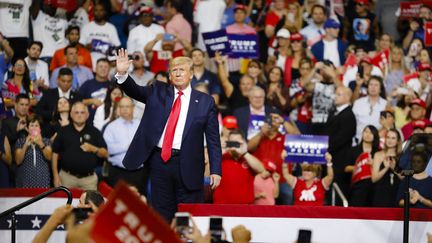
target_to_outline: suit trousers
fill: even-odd
[[[150,168],[151,198],[151,205],[169,224],[177,211],[177,207],[179,203],[204,203],[204,189],[196,190],[188,190],[185,186],[182,180],[180,168],[180,155],[172,156],[166,163],[161,159],[160,149],[154,149],[149,161]]]

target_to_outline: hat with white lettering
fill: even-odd
[[[139,14],[142,15],[140,14],[145,14],[149,15],[153,14],[153,9],[151,7],[147,6],[143,5],[145,6],[141,6],[139,9]]]
[[[226,116],[223,120],[222,122],[223,126],[227,128],[228,129],[237,129],[238,127],[238,125],[236,117],[232,116]]]
[[[283,28],[279,30],[276,35],[277,38],[282,38],[289,39],[290,37],[290,33],[288,29]]]
[[[238,11],[236,10],[241,10],[246,13],[247,11],[246,6],[242,4],[237,4],[234,9],[234,12]]]
[[[275,172],[277,168],[276,164],[273,162],[269,160],[265,161],[264,162],[264,166],[267,171],[271,173]]]

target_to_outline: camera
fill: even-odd
[[[175,231],[179,236],[181,240],[186,241],[187,241],[186,234],[187,233],[191,233],[191,228],[189,222],[190,214],[186,212],[178,212],[175,214],[175,218],[176,226]]]
[[[84,221],[89,217],[89,214],[93,212],[92,208],[74,208],[72,211],[75,217],[75,224],[80,224]]]
[[[229,148],[240,148],[240,143],[236,141],[226,141],[226,147]]]
[[[358,73],[360,78],[363,79],[364,77],[364,69],[362,65],[358,65]]]
[[[267,116],[265,119],[265,123],[267,123],[271,128],[272,126],[273,120],[271,115]]]
[[[211,236],[211,242],[213,243],[222,242],[223,239],[224,241],[223,221],[223,218],[218,216],[211,216],[210,219],[210,224],[209,229]]]
[[[299,229],[298,233],[298,237],[297,242],[300,243],[309,243],[311,242],[311,238],[312,232],[311,230]]]

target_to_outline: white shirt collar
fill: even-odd
[[[339,113],[344,110],[344,109],[350,105],[351,104],[343,104],[345,105],[337,106],[336,109],[337,113]]]
[[[65,98],[70,99],[70,97],[71,89],[70,89],[66,92],[65,93],[59,88],[58,87],[59,98],[62,97],[67,97]]]
[[[182,90],[183,94],[185,98],[189,98],[191,94],[192,89],[190,83],[189,84],[186,88],[187,89]],[[179,89],[177,89],[174,85],[174,93],[175,97],[178,95]]]

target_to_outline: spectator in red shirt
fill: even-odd
[[[325,158],[327,162],[327,175],[322,179],[320,179],[321,169],[321,165],[315,164],[302,164],[302,176],[298,177],[291,175],[288,170],[288,166],[285,162],[283,165],[283,176],[286,180],[289,185],[293,188],[294,192],[294,205],[305,206],[324,206],[325,193],[329,188],[333,180],[332,156],[328,153],[326,153]]]
[[[229,140],[222,145],[222,174],[224,175],[224,179],[214,192],[213,197],[214,204],[253,204],[254,200],[254,177],[256,173],[261,173],[264,169],[262,163],[253,155],[247,152],[247,144],[242,133],[238,130],[233,130],[229,136]]]
[[[69,45],[76,46],[77,50],[78,58],[78,64],[85,66],[92,70],[92,61],[90,52],[81,44],[79,43],[80,35],[80,28],[77,26],[69,26],[65,32],[65,36],[69,43]],[[66,64],[66,56],[64,51],[65,47],[60,49],[56,50],[51,61],[50,68],[51,73],[57,68],[62,66]]]
[[[301,134],[298,130],[293,124],[289,122],[284,120],[281,116],[275,113],[271,113],[270,117],[271,117],[272,124],[264,123],[259,134],[255,136],[248,141],[248,148],[251,153],[255,156],[262,161],[272,161],[276,166],[275,172],[282,174],[282,168],[283,160],[280,155],[284,150],[285,135],[279,132],[279,128],[283,125],[284,129],[289,134]],[[279,182],[280,191],[278,199],[278,204],[287,205],[292,204],[292,190],[286,182],[283,176]]]
[[[407,140],[411,135],[413,131],[414,127],[414,123],[417,121],[424,121],[426,125],[430,123],[428,119],[426,117],[425,119],[426,113],[426,108],[427,108],[426,104],[423,100],[419,99],[415,99],[410,102],[411,109],[409,115],[412,121],[408,123],[404,126],[401,128],[403,134],[404,140]]]

